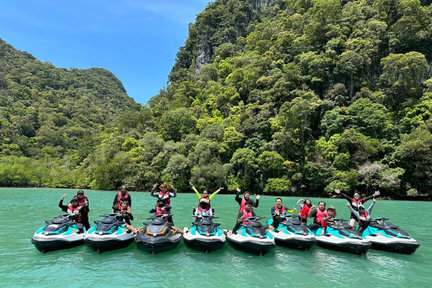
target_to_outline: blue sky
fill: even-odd
[[[42,61],[51,63],[58,67],[69,68],[83,68],[100,67],[110,70],[122,81],[128,93],[136,102],[144,104],[161,89],[165,87],[179,47],[183,46],[188,34],[188,24],[194,22],[197,14],[204,10],[210,0],[18,0],[0,0],[0,38],[20,50],[26,51]]]

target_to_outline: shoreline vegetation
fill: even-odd
[[[283,197],[291,197],[307,198],[309,197],[314,198],[318,198],[322,197],[325,198],[344,199],[334,193],[332,194],[309,195],[307,194],[301,194],[295,195],[291,194],[265,193],[260,195],[264,196]],[[432,201],[432,195],[421,195],[411,196],[405,195],[403,196],[397,196],[393,198],[386,196],[381,196],[375,198],[378,200],[394,200],[417,201]],[[28,186],[24,187],[0,187],[0,191],[8,189],[37,189],[66,190],[79,190],[82,188],[58,187],[43,187]],[[229,195],[236,196],[236,190],[231,191],[227,191],[224,189],[217,194],[224,195]],[[152,189],[144,190],[134,190],[128,189],[129,192],[138,193],[150,193]],[[192,190],[179,192],[177,193],[181,194],[192,194],[196,193]],[[85,191],[99,191],[101,190],[95,189],[82,189]],[[117,190],[103,190],[106,192],[117,192]],[[252,196],[259,194],[252,191]],[[244,192],[240,193],[241,196]]]
[[[222,186],[233,192],[237,187],[267,195],[312,197],[316,195],[330,195],[336,188],[349,193],[356,190],[369,195],[378,189],[383,197],[395,199],[430,199],[432,186],[432,2],[425,0],[364,1],[316,0],[295,1],[275,0],[214,0],[189,26],[189,34],[184,46],[180,47],[166,86],[145,105],[136,104],[127,94],[121,82],[110,72],[102,68],[82,69],[65,69],[41,62],[28,53],[20,51],[0,39],[0,186],[33,186],[90,188],[97,190],[113,190],[124,184],[132,189],[140,190],[162,182],[174,185],[180,192],[189,190],[190,181],[199,189],[215,190]]]

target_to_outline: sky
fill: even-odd
[[[20,50],[25,51],[44,62],[49,62],[58,67],[83,69],[95,67],[105,68],[115,74],[122,82],[129,96],[139,103],[144,104],[166,86],[169,74],[175,62],[175,58],[179,48],[184,45],[188,35],[188,24],[195,22],[197,14],[205,9],[210,0],[12,0],[0,0],[0,38]]]

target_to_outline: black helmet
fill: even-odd
[[[79,190],[77,193],[77,195],[84,195],[84,191],[83,190]]]
[[[72,198],[70,202],[70,203],[75,202],[79,202],[79,199],[75,198]]]

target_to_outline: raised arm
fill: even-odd
[[[380,195],[380,191],[375,191],[372,195],[365,197],[362,202],[364,203],[369,200],[375,197]]]
[[[376,202],[376,200],[374,197],[373,201],[367,210],[368,215],[370,216],[374,206]]]
[[[196,194],[199,200],[201,197],[201,196],[199,192],[194,186],[191,182],[190,185],[191,185],[193,190]]]
[[[169,192],[169,196],[172,198],[175,198],[177,193],[177,192],[176,188],[172,185],[171,187],[172,191]]]
[[[220,191],[224,189],[225,188],[221,187],[219,189],[214,192],[209,196],[209,200],[212,200],[216,194],[220,192]]]
[[[296,204],[302,208],[303,208],[304,204],[303,205],[304,199],[299,199]]]
[[[155,197],[159,198],[158,197],[159,192],[157,190],[156,192],[157,184],[154,184],[154,185],[151,190],[150,195],[154,197]]]
[[[241,204],[241,200],[240,195],[241,190],[238,186],[237,188],[237,192],[235,198],[235,199],[239,204],[239,205]]]

